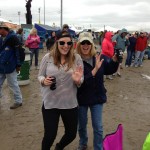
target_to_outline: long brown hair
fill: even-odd
[[[54,64],[59,68],[60,68],[61,62],[61,56],[60,52],[58,48],[58,42],[56,41],[53,46],[50,52],[50,56],[52,56],[54,61]],[[72,46],[71,46],[69,51],[67,55],[66,54],[65,63],[66,65],[67,63],[67,67],[66,71],[67,71],[71,68],[73,68],[75,60],[74,50],[73,47],[73,43]]]

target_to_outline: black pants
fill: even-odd
[[[31,54],[30,55],[31,61],[30,62],[30,66],[32,66],[33,55],[34,56],[35,54],[35,66],[38,66],[38,61],[39,53],[39,49],[37,48],[34,49],[33,47],[31,50],[30,48]]]
[[[42,110],[44,126],[44,136],[42,142],[42,150],[50,150],[51,147],[56,137],[58,128],[59,119],[60,115],[62,119],[64,125],[65,131],[63,136],[58,144],[61,149],[63,150],[63,148],[73,141],[75,138],[77,133],[78,115],[78,109],[77,107],[72,109],[45,109],[43,105]]]

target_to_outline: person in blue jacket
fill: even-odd
[[[2,86],[4,82],[5,79],[7,79],[7,81],[8,85],[13,92],[14,96],[15,102],[11,107],[10,105],[10,109],[15,109],[21,106],[22,106],[22,96],[17,80],[17,74],[20,70],[21,65],[19,51],[19,47],[20,43],[18,38],[14,31],[12,31],[3,23],[1,23],[0,26],[0,36],[1,34],[0,41],[0,97],[2,97]]]
[[[118,60],[115,54],[112,58],[112,59],[102,54],[96,54],[96,52],[91,33],[86,32],[82,32],[84,33],[80,33],[79,38],[77,45],[77,52],[81,57],[83,61],[84,67],[84,81],[80,87],[79,87],[77,92],[77,96],[79,107],[79,129],[78,127],[79,135],[79,145],[78,150],[85,150],[87,149],[88,139],[87,131],[88,113],[88,108],[90,109],[93,129],[93,139],[94,137],[93,144],[94,150],[102,150],[103,132],[102,119],[102,115],[103,105],[106,101],[107,99],[106,94],[106,90],[104,86],[104,75],[108,75],[112,74],[117,71],[119,64]]]

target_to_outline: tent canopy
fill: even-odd
[[[48,33],[49,36],[52,31],[56,31],[56,32],[60,30],[60,28],[58,27],[52,27],[48,25],[38,24],[34,24],[34,27],[37,29],[38,33],[39,36],[45,39],[46,37],[44,36]]]
[[[94,32],[100,32],[105,30],[115,32],[119,31],[117,30],[119,29],[109,26],[105,26],[105,29],[104,27],[97,30]]]
[[[48,32],[57,31],[61,29],[58,27],[52,27],[47,25],[39,24],[35,24],[34,27],[39,31]]]
[[[59,27],[53,27],[46,25],[40,24],[36,24],[33,26],[37,29],[38,33],[38,34],[40,37],[44,37],[48,32],[49,36],[52,31],[56,31],[57,33],[61,31],[61,28]],[[75,31],[69,28],[68,30],[70,34],[74,37],[76,35]]]

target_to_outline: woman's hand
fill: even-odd
[[[49,77],[47,77],[43,80],[42,84],[46,86],[51,86],[52,82],[53,83],[52,79],[54,78],[47,76]]]
[[[72,74],[72,78],[75,83],[75,84],[80,85],[81,83],[81,79],[83,75],[83,70],[81,66],[77,66],[75,70],[74,70]]]
[[[105,59],[100,60],[101,53],[100,55],[96,55],[96,61],[94,69],[92,70],[92,74],[94,77],[101,66],[104,60]]]
[[[105,59],[100,60],[101,53],[100,55],[96,55],[96,61],[95,68],[98,70],[101,66],[104,60]]]

